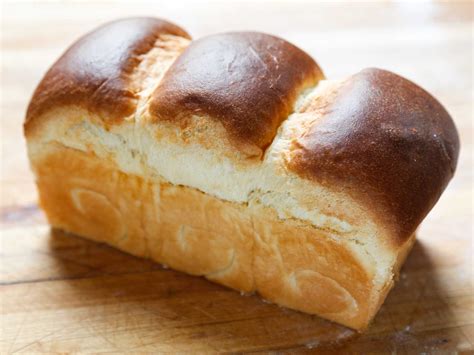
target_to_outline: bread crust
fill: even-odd
[[[459,152],[459,140],[456,128],[449,114],[439,102],[424,90],[406,79],[388,71],[372,68],[363,70],[343,82],[323,105],[311,105],[303,112],[317,114],[319,118],[300,136],[293,139],[288,167],[303,177],[317,181],[321,184],[340,187],[368,206],[377,216],[378,220],[392,230],[396,243],[403,243],[415,230],[440,197],[455,171]]]
[[[375,314],[393,283],[392,277],[381,287],[373,282],[374,275],[347,245],[335,240],[328,232],[314,228],[300,221],[281,221],[273,210],[256,203],[249,205],[227,202],[191,188],[173,185],[165,181],[147,179],[122,172],[110,161],[101,159],[91,153],[84,152],[51,142],[36,159],[40,201],[52,226],[99,242],[103,242],[140,257],[150,258],[175,269],[194,275],[203,276],[210,280],[247,293],[257,292],[265,299],[293,309],[315,314],[359,330],[364,329]],[[401,253],[402,261],[412,244],[406,246],[407,251]],[[401,262],[392,272],[397,272]]]
[[[85,107],[90,111],[99,114],[110,122],[120,122],[126,117],[131,115],[135,112],[139,88],[132,82],[132,74],[140,62],[140,56],[149,51],[160,35],[172,35],[191,39],[186,31],[171,23],[160,19],[143,17],[123,19],[107,23],[82,37],[71,46],[55,63],[45,75],[35,91],[28,107],[25,123],[25,131],[28,131],[34,120],[54,107],[73,105]]]
[[[267,34],[252,32],[236,32],[208,36],[192,42],[170,68],[151,98],[150,112],[156,120],[172,121],[181,127],[185,126],[187,121],[192,115],[205,116],[218,121],[225,129],[236,147],[250,152],[252,148],[260,156],[273,140],[280,125],[292,111],[298,95],[305,89],[314,85],[324,77],[322,71],[311,57],[298,48],[284,40]]]

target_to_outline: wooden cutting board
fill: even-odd
[[[183,3],[174,1],[159,3],[39,3],[3,3],[1,137],[2,150],[0,215],[1,249],[0,255],[1,353],[144,352],[265,352],[408,353],[468,353],[474,351],[473,249],[472,139],[473,135],[472,78],[472,3],[410,5],[359,3],[331,5],[290,2],[238,3]],[[172,271],[151,262],[138,259],[107,247],[50,229],[37,205],[33,177],[29,171],[21,128],[25,108],[32,91],[44,71],[70,42],[85,31],[106,20],[137,14],[161,16],[180,23],[197,37],[213,32],[241,29],[256,29],[286,37],[313,55],[330,78],[344,77],[366,66],[384,67],[408,77],[425,87],[442,101],[454,117],[461,135],[462,149],[456,177],[418,232],[419,238],[401,273],[399,282],[390,294],[371,327],[362,335],[324,320],[262,302],[256,295],[242,295],[199,278]]]

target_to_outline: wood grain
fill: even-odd
[[[1,149],[0,231],[1,235],[0,278],[1,319],[0,352],[53,352],[277,352],[416,353],[466,353],[474,351],[473,236],[473,87],[472,83],[473,67],[473,5],[468,2],[410,4],[382,3],[340,3],[336,4],[280,1],[250,2],[156,2],[16,3],[2,3]],[[361,335],[348,329],[317,318],[262,302],[257,296],[244,296],[196,277],[191,277],[127,255],[113,249],[50,229],[37,205],[33,178],[29,170],[22,131],[22,123],[26,105],[35,86],[52,61],[78,36],[106,20],[133,15],[152,15],[167,18],[185,27],[195,38],[215,32],[248,29],[264,31],[285,37],[310,53],[318,62],[329,78],[341,78],[368,66],[384,67],[410,78],[437,96],[455,119],[461,135],[462,149],[457,174],[449,187],[418,232],[418,240],[402,271],[400,279],[367,332]]]

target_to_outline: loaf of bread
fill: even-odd
[[[362,331],[378,311],[414,241],[415,230],[439,198],[455,171],[459,147],[457,131],[449,114],[430,94],[406,79],[385,70],[366,69],[343,80],[326,80],[320,68],[308,54],[280,38],[256,32],[238,32],[213,35],[193,41],[184,29],[165,21],[151,18],[131,18],[108,23],[81,38],[67,50],[42,79],[31,100],[24,126],[31,165],[36,177],[42,206],[52,226],[111,246],[247,293],[257,292],[263,298],[283,306],[323,317]]]

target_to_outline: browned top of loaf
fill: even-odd
[[[139,56],[149,51],[153,46],[159,35],[168,34],[191,38],[184,30],[177,26],[165,21],[153,18],[129,18],[108,23],[85,35],[71,46],[48,71],[36,90],[31,101],[27,114],[26,125],[33,119],[51,108],[66,105],[79,105],[113,120],[127,116],[134,112],[136,104],[136,94],[130,84],[130,76],[132,72],[139,63]]]
[[[294,137],[288,168],[301,176],[348,192],[368,206],[402,241],[410,235],[433,206],[451,178],[456,167],[459,145],[456,129],[448,113],[432,96],[411,82],[387,71],[367,69],[346,80],[324,107],[308,107],[309,112],[315,109],[315,123],[300,137]],[[324,76],[316,63],[305,53],[284,40],[265,34],[248,32],[215,35],[193,42],[173,64],[152,96],[150,107],[151,119],[171,121],[183,126],[192,114],[208,116],[222,124],[235,146],[260,154],[274,139],[278,127],[291,112],[298,94],[306,87],[313,85]],[[78,105],[116,123],[136,110],[137,96],[131,77],[140,60],[140,56],[151,50],[160,34],[169,34],[190,38],[184,30],[168,22],[150,18],[131,18],[107,24],[84,36],[64,53],[47,73],[33,95],[27,114],[25,129],[36,117],[57,106]]]
[[[437,201],[455,171],[459,149],[459,139],[452,119],[440,103],[425,91],[413,83],[393,73],[377,69],[366,69],[347,80],[339,89],[331,103],[322,109],[323,114],[305,134],[293,142],[289,168],[305,177],[333,187],[341,187],[371,206],[381,220],[393,229],[400,242],[412,234],[418,225]]]
[[[306,53],[284,40],[267,34],[251,32],[241,32],[212,35],[192,42],[170,68],[153,95],[150,110],[151,114],[158,120],[165,120],[186,124],[185,120],[194,114],[208,116],[222,124],[234,144],[241,147],[245,146],[257,148],[257,154],[266,148],[272,141],[280,124],[291,113],[297,97],[304,88],[314,85],[324,76],[314,60]]]

